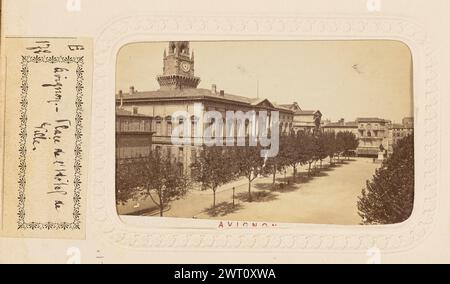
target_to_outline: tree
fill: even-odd
[[[211,189],[213,193],[213,208],[215,208],[216,202],[216,191],[218,187],[230,181],[234,178],[234,173],[232,157],[230,152],[227,148],[218,146],[208,147],[204,146],[195,162],[191,164],[191,176],[194,181],[202,183],[203,187]]]
[[[317,145],[316,154],[317,158],[320,162],[320,169],[322,169],[322,161],[328,156],[327,147],[327,141],[328,137],[327,133],[322,133],[319,133],[317,137]]]
[[[349,151],[352,150],[356,149],[358,146],[358,140],[354,134],[350,132],[346,131],[347,132],[338,132],[336,136],[336,145],[337,149],[338,161],[339,161],[340,156],[343,155],[348,157]]]
[[[235,147],[234,155],[234,159],[236,163],[235,171],[246,177],[248,181],[248,201],[252,203],[251,183],[258,177],[265,172],[265,163],[264,158],[260,156],[261,151],[261,147],[249,147]]]
[[[276,179],[276,173],[279,172],[284,172],[285,169],[288,164],[287,163],[287,157],[284,155],[286,154],[284,150],[286,146],[287,142],[287,138],[286,136],[282,136],[281,138],[280,136],[280,149],[278,155],[274,157],[271,157],[266,160],[265,167],[268,173],[269,171],[272,175],[272,185],[275,185]]]
[[[137,164],[129,160],[120,160],[116,162],[116,202],[119,206],[119,204],[124,204],[129,200],[134,198],[139,186],[138,171]]]
[[[160,216],[163,216],[164,208],[172,201],[179,199],[187,193],[189,188],[188,181],[180,168],[180,164],[173,161],[171,157],[167,155],[163,155],[158,151],[151,153],[149,157],[138,163],[138,169],[137,173],[140,186],[140,196],[151,199],[155,205],[157,205],[160,211]]]
[[[308,134],[303,136],[303,144],[302,149],[303,155],[302,155],[308,164],[308,176],[311,176],[311,167],[312,163],[318,160],[318,150],[319,152],[318,138],[312,135]]]
[[[393,153],[390,157],[383,161],[381,168],[377,170],[372,180],[368,181],[366,188],[362,190],[362,196],[359,197],[358,206],[359,214],[363,220],[363,224],[389,224],[400,223],[406,220],[411,214],[413,209],[414,189],[414,140],[412,134],[400,140],[396,146],[394,146]]]
[[[324,146],[326,154],[326,155],[330,157],[330,166],[333,165],[333,158],[337,151],[336,138],[336,134],[333,132],[329,132],[327,133],[323,133]]]
[[[299,151],[297,147],[297,135],[293,134],[291,135],[286,137],[285,143],[281,150],[282,154],[282,155],[286,157],[286,162],[288,166],[292,167],[293,171],[293,181],[295,182],[296,178],[297,168],[300,162],[299,155]]]
[[[348,159],[350,155],[350,152],[356,150],[359,144],[359,143],[358,139],[354,133],[347,131],[345,132],[340,132],[343,134],[341,134],[343,149],[344,156]]]

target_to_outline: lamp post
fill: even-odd
[[[233,187],[232,190],[233,195],[232,196],[233,203],[233,207],[235,207],[235,187]]]

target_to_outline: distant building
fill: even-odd
[[[357,136],[357,138],[359,133],[358,130],[358,123],[354,121],[349,122],[345,122],[344,119],[341,119],[337,122],[325,122],[322,128],[324,132],[336,132],[334,133],[343,132],[351,132]]]
[[[356,121],[346,122],[342,119],[337,122],[326,124],[322,126],[323,131],[328,132],[351,132],[358,138],[359,142],[358,148],[356,150],[356,155],[360,156],[377,157],[381,149],[388,151],[389,147],[389,131],[390,121],[378,118],[357,118]]]
[[[322,114],[319,110],[302,110],[297,102],[290,104],[284,104],[280,106],[284,107],[292,111],[294,116],[293,119],[293,130],[296,134],[300,131],[310,132],[319,130],[321,126],[321,122]]]
[[[405,117],[404,119],[403,117],[402,123],[405,128],[406,129],[413,130],[414,128],[414,118],[412,117]]]
[[[389,152],[393,152],[393,148],[398,142],[398,141],[411,134],[413,134],[414,130],[414,119],[411,117],[407,117],[402,120],[402,124],[398,124],[394,123],[390,125],[389,130]]]
[[[149,156],[150,152],[151,152],[153,131],[151,131],[152,117],[146,116],[138,113],[136,108],[132,111],[127,111],[118,107],[116,110],[116,161],[119,163],[127,161],[131,161]]]
[[[382,151],[388,152],[389,146],[389,126],[391,122],[387,120],[379,118],[358,118],[356,121],[358,125],[358,131],[359,145],[356,152],[358,156],[377,156]]]

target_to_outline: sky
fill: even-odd
[[[244,96],[266,98],[278,104],[297,102],[303,110],[321,110],[324,119],[336,121],[343,117],[348,122],[360,117],[378,117],[398,122],[404,117],[413,116],[413,102],[411,86],[411,54],[409,48],[401,42],[377,40],[351,41],[228,41],[190,42],[190,51],[195,53],[195,76],[202,78],[198,88],[210,89],[212,84],[216,84],[218,90],[223,90],[227,93]],[[168,49],[168,42],[147,42],[129,44],[122,47],[117,56],[116,89],[128,92],[129,87],[133,86],[139,91],[148,91],[160,89],[155,76],[162,74],[164,48]]]

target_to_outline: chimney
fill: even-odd
[[[212,84],[212,89],[211,90],[213,94],[216,94],[217,92],[217,88],[216,84]]]
[[[120,105],[120,108],[124,107],[123,106],[123,91],[121,90],[119,90]]]
[[[220,96],[222,96],[223,97],[225,93],[224,94],[224,90],[220,90]]]
[[[135,93],[135,89],[134,86],[130,86],[129,94],[132,95]]]

